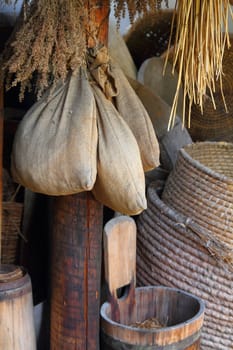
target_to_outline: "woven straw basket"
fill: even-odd
[[[179,152],[176,164],[173,170],[170,174],[166,183],[162,196],[163,201],[172,208],[186,216],[194,220],[203,228],[210,231],[214,237],[225,243],[229,249],[233,249],[233,143],[211,142],[200,142],[191,144],[183,147]]]
[[[139,68],[144,61],[148,58],[153,57],[158,57],[167,50],[171,28],[172,18],[173,14],[173,10],[167,9],[160,10],[153,13],[147,14],[137,20],[131,27],[129,31],[125,36],[125,41],[133,59],[137,68]],[[175,27],[174,30],[175,33]]]
[[[233,142],[233,98],[232,100],[233,88],[233,36],[231,36],[230,39],[231,45],[230,49],[225,49],[223,60],[223,89],[228,111],[228,113],[226,112],[223,101],[219,81],[216,82],[216,92],[214,93],[214,97],[216,105],[216,110],[214,107],[210,96],[206,95],[204,103],[203,115],[199,106],[193,104],[191,112],[191,125],[189,132],[194,142],[195,141],[224,141]]]
[[[2,238],[1,242],[2,246],[1,248],[2,252],[1,261],[4,264],[17,264],[19,256],[19,241],[21,225],[21,221],[23,208],[23,204],[16,202],[3,202],[2,206],[3,210],[2,221]]]
[[[15,190],[15,185],[12,180],[7,170],[3,168],[3,192],[2,215],[2,224],[1,247],[1,262],[4,264],[17,264],[19,257],[19,238],[21,234],[21,224],[23,208],[23,203],[14,201],[20,187],[19,185]]]
[[[204,325],[202,332],[201,349],[206,350],[214,349],[221,350],[228,350],[232,349],[233,339],[233,296],[232,292],[233,284],[233,272],[230,268],[211,253],[210,247],[213,242],[202,239],[200,234],[201,228],[193,221],[171,209],[159,197],[158,183],[151,183],[148,188],[148,209],[143,212],[137,219],[137,226],[138,232],[137,237],[137,280],[139,285],[164,285],[179,288],[185,291],[190,292],[203,299],[206,306]]]

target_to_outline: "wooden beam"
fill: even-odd
[[[91,33],[93,24],[96,29],[97,27],[97,31],[96,35],[100,43],[106,45],[107,47],[108,38],[109,16],[110,9],[109,0],[98,1],[94,0],[89,0],[88,2],[90,21],[90,26],[89,30]],[[93,40],[92,36],[88,36],[88,47],[92,47],[95,46],[95,40]]]
[[[51,277],[51,335],[50,340],[51,350],[63,349],[66,350],[95,350],[99,349],[99,318],[101,278],[102,238],[102,216],[103,210],[102,205],[93,198],[90,192],[85,192],[75,195],[56,198],[53,203],[52,242]]]
[[[3,192],[3,123],[4,117],[3,106],[4,108],[3,99],[3,87],[0,87],[0,261],[1,259],[1,244],[2,226],[2,210]]]
[[[50,346],[51,350],[65,349],[66,350],[99,350],[99,335],[101,280],[103,216],[103,208],[102,204],[95,200],[90,191],[73,195],[57,197],[53,199],[52,243],[51,274],[51,317]],[[107,41],[109,8],[109,1],[92,1],[87,1],[89,13],[91,18],[99,27],[98,33],[100,42],[106,45]],[[92,47],[93,43],[91,39],[87,46]]]

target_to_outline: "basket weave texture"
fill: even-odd
[[[226,266],[210,253],[209,246],[211,242],[202,240],[193,228],[198,227],[198,225],[166,205],[160,198],[158,189],[158,183],[150,183],[148,190],[148,209],[143,212],[137,219],[137,281],[139,285],[162,285],[175,287],[194,294],[204,300],[206,307],[201,345],[202,350],[216,349],[221,350],[228,350],[232,349],[233,339],[233,296],[232,292],[233,284],[233,271]]]
[[[233,57],[233,35],[230,38],[231,47],[225,50],[223,58],[223,90],[228,111],[227,113],[223,102],[220,82],[217,79],[214,96],[216,107],[215,109],[212,102],[211,96],[206,95],[202,114],[200,107],[194,104],[192,105],[191,116],[191,125],[189,132],[194,142],[195,141],[222,141],[233,142],[233,101],[232,97],[233,91],[233,67],[232,63]]]
[[[1,264],[17,264],[19,259],[19,240],[21,232],[21,225],[23,209],[23,203],[19,202],[16,202],[14,198],[17,191],[15,188],[12,180],[6,169],[3,169],[3,192],[2,215],[2,223],[1,246]]]
[[[225,244],[229,249],[233,249],[233,144],[221,142],[202,142],[191,144],[183,147],[179,152],[176,164],[167,181],[162,196],[162,200],[170,207],[182,214],[193,219],[203,228],[210,231],[214,237]]]
[[[139,69],[142,63],[147,59],[151,57],[159,57],[167,50],[170,36],[172,19],[174,10],[169,9],[161,9],[161,10],[151,13],[145,15],[137,20],[131,27],[129,31],[125,36],[125,41],[133,59],[137,68]],[[174,33],[172,37],[172,43],[174,40]],[[174,32],[175,34],[175,27]]]
[[[21,226],[21,222],[23,207],[23,203],[13,202],[3,202],[3,207],[2,230],[2,255],[1,259],[3,264],[16,264],[18,259],[19,245],[19,235]]]

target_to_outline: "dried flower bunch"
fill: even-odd
[[[7,88],[21,84],[20,99],[22,99],[26,88],[31,88],[32,81],[35,80],[35,91],[39,96],[45,89],[59,79],[65,79],[69,70],[74,70],[85,62],[86,44],[86,37],[83,28],[86,17],[84,2],[80,0],[31,0],[33,1],[26,0],[20,16],[20,22],[17,26],[8,45],[3,53],[1,60],[3,76],[7,78],[6,82]]]
[[[132,23],[136,16],[150,11],[154,11],[160,9],[163,1],[168,8],[168,0],[148,0],[144,1],[136,0],[112,0],[114,9],[114,14],[118,21],[118,25],[119,25],[120,19],[125,17],[127,10],[129,14],[129,18],[131,22]]]
[[[2,79],[6,78],[6,87],[9,88],[20,83],[20,100],[23,99],[26,88],[30,89],[33,80],[35,87],[35,91],[39,97],[46,88],[56,82],[60,79],[64,80],[70,70],[74,71],[83,64],[85,64],[85,59],[87,43],[87,36],[95,36],[95,29],[94,25],[90,24],[90,8],[88,12],[88,5],[90,2],[83,0],[24,0],[24,5],[20,18],[20,22],[1,58],[2,75]],[[127,5],[131,20],[138,14],[150,10],[159,8],[162,0],[132,1],[114,0],[115,14],[119,20],[123,16]],[[16,3],[18,0],[0,0],[3,3]]]

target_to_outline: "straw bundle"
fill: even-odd
[[[182,214],[195,220],[203,228],[211,232],[212,236],[225,244],[229,249],[233,249],[233,148],[233,144],[229,143],[213,142],[201,142],[188,145],[179,151],[177,162],[166,183],[162,196],[163,201],[172,208]]]
[[[184,95],[184,100],[183,123],[185,123],[185,101],[187,96],[189,101],[188,114],[188,127],[190,127],[190,123],[191,107],[193,103],[199,105],[203,111],[203,101],[206,94],[210,94],[214,107],[215,105],[213,94],[215,87],[216,81],[219,80],[222,93],[223,104],[225,104],[224,94],[222,88],[222,79],[223,73],[222,62],[224,50],[226,45],[229,47],[228,23],[229,10],[231,11],[229,4],[229,0],[217,0],[213,1],[205,0],[180,0],[176,2],[175,10],[176,16],[176,35],[172,58],[173,64],[173,69],[178,71],[179,76],[176,94],[174,98],[168,129],[172,126],[176,115],[176,110],[180,88],[183,83]],[[166,59],[168,60],[169,54],[169,50]],[[224,34],[221,29],[225,29]]]
[[[225,50],[223,57],[223,89],[228,111],[227,113],[222,100],[222,95],[221,86],[219,81],[216,82],[216,86],[214,94],[214,97],[216,108],[214,108],[211,97],[206,95],[203,102],[203,115],[200,106],[193,104],[191,111],[191,126],[189,130],[190,134],[192,137],[193,141],[224,141],[233,142],[233,103],[232,99],[233,89],[233,67],[232,63],[233,59],[233,36],[230,34],[230,42],[231,46],[229,50]]]
[[[206,307],[204,325],[202,332],[201,349],[204,350],[216,349],[221,350],[227,350],[231,349],[233,342],[233,300],[232,296],[233,280],[233,274],[232,269],[228,268],[226,264],[221,265],[222,260],[216,257],[216,252],[209,248],[216,246],[212,239],[206,240],[200,236],[201,228],[198,224],[177,212],[169,207],[160,199],[159,194],[163,187],[161,184],[153,183],[148,187],[148,209],[138,216],[137,225],[138,232],[137,239],[137,280],[139,285],[163,285],[182,289],[182,290],[193,293],[204,300]],[[158,192],[155,188],[159,188]]]

